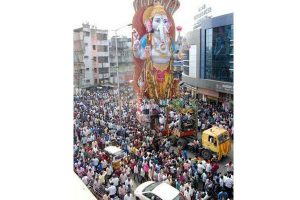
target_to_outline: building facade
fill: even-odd
[[[232,106],[233,102],[233,78],[234,64],[233,55],[234,57],[233,44],[234,39],[233,36],[233,14],[231,13],[211,18],[207,18],[200,23],[199,28],[187,33],[186,37],[191,47],[188,54],[189,64],[188,66],[184,67],[182,80],[185,82],[193,95],[206,101],[213,101],[222,103],[226,106]]]
[[[74,38],[74,85],[77,87],[86,87],[95,86],[109,82],[110,74],[109,55],[109,51],[108,30],[104,30],[98,29],[94,26],[90,26],[88,23],[82,25],[82,27],[74,30],[73,32]]]
[[[120,84],[127,83],[131,80],[132,80],[134,68],[132,55],[131,48],[131,38],[129,38],[124,36],[122,37],[117,37],[118,60],[119,72],[119,78]],[[111,38],[109,46],[110,67],[111,67],[110,81],[112,84],[116,84],[118,80],[117,79],[116,57],[116,38],[115,36]]]

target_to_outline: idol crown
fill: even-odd
[[[180,4],[179,0],[134,0],[133,5],[136,13],[140,8],[142,8],[152,6],[154,5],[155,6],[161,5],[170,15],[173,15],[178,8],[179,8]]]

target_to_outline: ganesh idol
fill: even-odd
[[[173,39],[175,35],[174,26],[174,22],[171,14],[179,7],[179,2],[170,0],[168,1],[148,1],[136,0],[135,3],[139,2],[140,9],[136,14],[133,22],[132,49],[136,67],[135,70],[134,80],[138,89],[140,96],[149,98],[150,99],[158,100],[174,98],[176,96],[176,92],[179,80],[173,78],[173,64],[174,60],[182,59],[183,54],[176,49],[176,45]],[[138,25],[143,24],[143,28]]]

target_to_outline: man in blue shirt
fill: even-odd
[[[103,170],[102,165],[100,161],[97,167],[97,171],[99,174],[102,170],[102,168]]]
[[[218,200],[227,200],[228,199],[228,195],[226,191],[225,193],[225,189],[223,187],[222,189],[218,194]]]

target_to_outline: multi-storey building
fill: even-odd
[[[73,47],[74,65],[74,74],[73,85],[77,87],[81,87],[83,85],[82,81],[85,75],[85,69],[83,60],[84,54],[84,47],[83,36],[83,32],[78,31],[74,30],[73,33]]]
[[[110,73],[109,56],[109,43],[107,38],[108,30],[104,30],[98,29],[94,26],[91,26],[87,23],[80,28],[74,30],[74,84],[79,87],[86,87],[95,86],[109,82]],[[80,59],[78,59],[78,55],[80,55]]]
[[[132,79],[133,75],[133,70],[134,70],[132,54],[131,49],[131,38],[129,38],[124,36],[122,37],[117,37],[118,60],[119,72],[119,78],[120,84],[127,83]],[[111,75],[110,82],[114,84],[118,83],[117,82],[117,78],[116,57],[116,38],[115,36],[111,38],[109,48],[110,63],[111,69]]]
[[[207,18],[201,21],[198,28],[186,34],[186,37],[191,47],[188,53],[188,58],[189,62],[188,66],[184,67],[182,79],[190,89],[192,94],[193,95],[206,101],[212,101],[222,103],[226,107],[231,107],[233,104],[233,71],[234,67],[233,56],[233,14],[231,13],[211,18]]]

